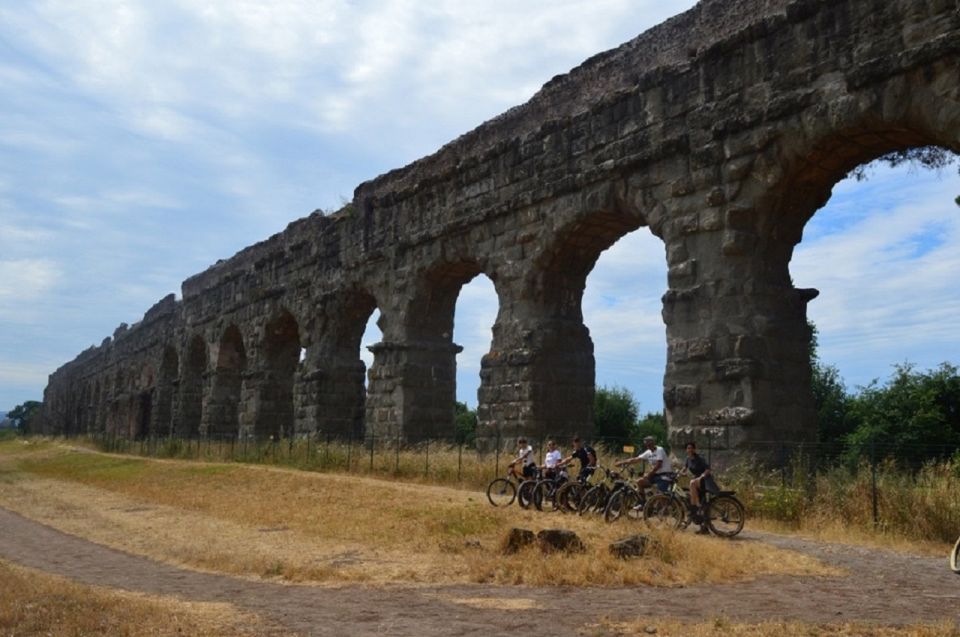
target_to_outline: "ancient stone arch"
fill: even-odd
[[[208,349],[207,344],[202,335],[194,335],[187,343],[185,356],[181,357],[183,367],[181,372],[180,395],[181,410],[175,424],[175,430],[180,436],[193,437],[199,435],[204,411],[204,396],[208,374]]]
[[[805,223],[848,169],[886,152],[930,143],[960,151],[960,17],[954,0],[705,0],[696,7],[548,82],[529,102],[497,117],[419,161],[359,185],[351,202],[334,215],[315,213],[182,283],[182,299],[165,298],[133,325],[54,372],[45,394],[43,426],[55,432],[70,426],[64,410],[86,380],[174,347],[181,365],[175,431],[199,435],[201,414],[213,395],[208,348],[218,344],[227,325],[235,324],[245,339],[248,369],[237,408],[240,422],[263,432],[433,436],[452,430],[452,369],[456,347],[447,335],[455,289],[480,270],[495,282],[500,305],[491,349],[482,362],[479,408],[481,443],[518,432],[589,435],[594,376],[592,344],[579,308],[585,278],[599,254],[622,235],[643,225],[663,240],[669,287],[663,298],[667,359],[663,385],[665,414],[675,436],[704,428],[719,429],[732,446],[765,440],[807,440],[813,431],[806,308],[817,292],[792,287],[788,263]],[[366,400],[358,351],[363,324],[375,307],[380,309],[383,341],[377,345]],[[307,348],[307,358],[297,366],[293,346]]]
[[[220,339],[210,393],[205,414],[207,419],[205,433],[209,436],[228,439],[238,437],[240,430],[240,411],[242,392],[243,376],[247,367],[247,357],[242,335],[237,325],[229,325]]]

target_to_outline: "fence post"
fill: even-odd
[[[457,476],[458,482],[462,481],[462,461],[463,441],[461,440],[458,445],[458,471]]]
[[[426,441],[425,452],[426,456],[425,463],[425,472],[424,476],[427,477],[429,476],[429,451],[430,441],[428,438]]]
[[[369,472],[372,473],[373,471],[374,458],[375,436],[371,434],[370,439],[370,443],[369,466]]]
[[[350,472],[351,468],[351,458],[353,435],[352,430],[348,438],[347,462],[347,472]]]
[[[786,488],[787,484],[786,465],[786,447],[785,443],[781,443],[780,450],[781,477],[782,479],[782,487]]]
[[[871,434],[870,443],[871,467],[872,489],[872,508],[874,528],[876,529],[879,524],[878,497],[877,482],[877,466],[875,442],[875,432]]]
[[[399,473],[399,467],[400,445],[400,431],[398,427],[396,434],[395,451],[395,475]]]

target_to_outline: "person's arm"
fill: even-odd
[[[595,467],[597,463],[597,458],[595,452],[591,452],[588,457],[588,466]]]

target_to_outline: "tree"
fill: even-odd
[[[635,435],[639,406],[630,391],[622,387],[615,387],[610,388],[602,387],[596,389],[594,399],[594,429],[596,437],[614,445],[620,446],[632,443]]]
[[[913,364],[906,363],[896,366],[894,374],[884,386],[874,381],[851,399],[849,409],[850,420],[856,424],[856,429],[848,437],[852,453],[861,456],[872,451],[881,456],[889,456],[914,467],[930,459],[949,457],[960,448],[960,378],[957,367],[943,362],[938,368],[922,372],[915,371]]]
[[[817,412],[818,440],[822,443],[842,443],[846,437],[855,429],[856,423],[848,416],[849,405],[851,398],[847,393],[845,386],[836,366],[816,363],[812,367],[811,385],[813,393],[815,407]]]
[[[662,413],[657,413],[649,412],[637,423],[635,438],[638,441],[647,436],[653,436],[661,446],[668,447],[666,422]]]
[[[811,370],[811,385],[817,417],[817,430],[819,443],[840,443],[855,429],[856,424],[849,419],[848,412],[850,398],[836,366],[823,364],[819,359],[818,350],[818,330],[813,322],[807,321],[811,332],[809,351]]]
[[[473,445],[476,437],[477,422],[477,415],[476,411],[472,410],[464,403],[457,401],[455,404],[454,423],[455,427],[455,439],[458,444]]]
[[[7,416],[14,424],[14,426],[22,432],[29,432],[31,424],[39,412],[42,403],[36,401],[27,401],[11,409]]]

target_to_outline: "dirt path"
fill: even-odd
[[[98,545],[57,531],[0,507],[0,557],[30,567],[65,576],[81,582],[151,594],[172,595],[196,601],[229,602],[275,620],[305,635],[489,635],[542,627],[543,616],[560,617],[561,634],[576,634],[579,626],[561,620],[575,616],[580,624],[604,617],[629,619],[641,615],[698,618],[689,613],[687,600],[694,594],[700,599],[701,619],[723,614],[734,620],[780,619],[825,622],[869,620],[885,624],[904,624],[941,619],[959,621],[960,578],[950,572],[944,560],[848,546],[832,545],[769,534],[751,534],[742,541],[762,541],[814,555],[849,571],[848,577],[830,578],[764,577],[752,582],[676,589],[596,589],[508,587],[499,586],[383,587],[346,586],[336,588],[265,583],[180,569]],[[504,610],[497,607],[505,599],[528,606],[531,610]]]

